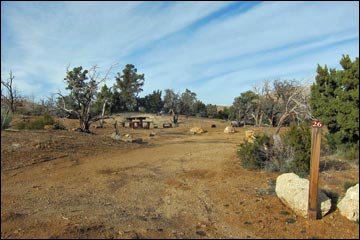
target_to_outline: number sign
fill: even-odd
[[[322,128],[323,124],[324,123],[320,120],[313,120],[312,123],[312,127],[315,128]]]

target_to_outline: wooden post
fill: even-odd
[[[310,175],[309,190],[308,213],[308,219],[316,220],[317,218],[318,208],[317,204],[318,200],[318,185],[319,173],[320,153],[321,139],[322,125],[323,125],[321,121],[319,120],[314,120],[312,126],[311,148],[311,152]]]

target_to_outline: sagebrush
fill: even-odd
[[[300,125],[292,125],[288,131],[284,134],[282,136],[278,135],[269,136],[264,134],[257,136],[253,143],[244,142],[239,145],[237,154],[241,161],[242,166],[248,169],[264,169],[271,172],[293,172],[301,176],[308,175],[310,167],[311,143],[311,136],[310,127],[304,123]]]
[[[55,122],[53,118],[53,117],[46,113],[42,116],[42,118],[32,121],[28,122],[20,122],[16,125],[18,129],[33,130],[39,130],[44,129],[44,126],[47,125],[53,125]]]

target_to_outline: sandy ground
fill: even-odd
[[[274,129],[237,128],[237,133],[226,135],[223,131],[227,123],[219,120],[188,118],[181,117],[179,127],[162,129],[161,121],[167,121],[171,117],[159,118],[154,121],[160,121],[157,129],[138,129],[120,128],[121,135],[128,134],[134,138],[143,138],[143,144],[114,141],[110,136],[113,131],[112,120],[107,120],[106,127],[101,129],[94,129],[94,135],[70,131],[49,130],[12,132],[8,131],[1,131],[1,238],[196,238],[359,238],[359,225],[341,216],[338,209],[333,210],[323,218],[318,220],[309,220],[295,214],[291,210],[281,203],[274,192],[276,177],[280,174],[261,171],[251,171],[242,168],[236,155],[237,145],[243,141],[245,129],[253,129],[257,133],[264,131],[270,132]],[[337,162],[329,157],[322,160],[328,163],[320,173],[320,188],[325,189],[340,199],[345,195],[344,182],[359,182],[359,166],[349,162]],[[188,134],[191,126],[203,127],[208,132],[198,135]],[[66,120],[64,124],[69,128],[76,127],[77,121]],[[216,128],[210,128],[211,124],[216,124]]]

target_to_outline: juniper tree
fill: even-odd
[[[62,102],[58,107],[67,112],[71,114],[75,114],[79,120],[80,126],[81,131],[86,132],[90,132],[90,124],[100,119],[100,117],[95,115],[91,114],[91,110],[97,91],[99,84],[106,81],[111,70],[114,65],[109,68],[104,77],[100,78],[97,69],[96,65],[88,70],[82,68],[82,66],[76,67],[69,71],[67,68],[66,76],[64,79],[67,85],[66,89],[70,91],[69,98],[73,101],[74,105],[72,106],[66,106],[66,96],[64,96],[60,93],[58,93]]]
[[[316,82],[312,85],[310,103],[312,110],[312,114],[316,117],[322,120],[327,127],[329,132],[328,138],[330,145],[335,148],[350,144],[359,145],[359,60],[358,56],[353,63],[348,55],[343,55],[340,63],[343,69],[342,70],[328,69],[326,65],[322,67],[318,64],[317,71]]]

